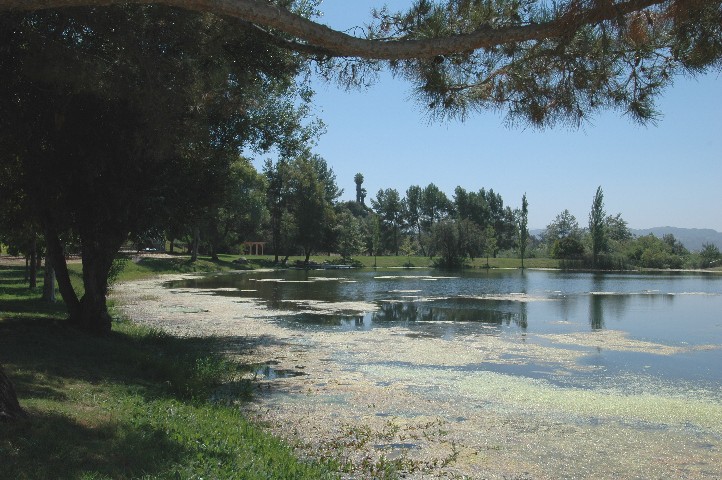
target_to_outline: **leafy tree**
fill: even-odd
[[[457,268],[463,266],[466,258],[466,254],[463,235],[460,233],[458,222],[453,219],[445,219],[433,225],[431,233],[432,242],[435,252],[437,252],[440,258],[437,262],[437,266],[448,268]]]
[[[454,205],[457,217],[461,219],[468,219],[476,223],[482,230],[492,223],[491,213],[485,189],[480,189],[479,192],[468,192],[460,186],[455,188],[454,197]]]
[[[555,256],[552,252],[557,242],[567,238],[572,238],[580,242],[581,238],[581,230],[575,217],[566,209],[556,216],[555,220],[548,224],[543,235],[544,240],[547,244],[551,254],[555,258],[562,258]]]
[[[700,268],[708,268],[718,266],[722,260],[722,254],[717,246],[709,243],[705,243],[702,248],[699,254],[700,256]]]
[[[687,255],[689,252],[680,241],[675,238],[673,234],[665,234],[661,237],[663,242],[668,245],[670,252],[674,255]]]
[[[270,218],[271,240],[272,248],[275,258],[275,263],[279,263],[279,255],[286,250],[282,247],[290,243],[284,240],[284,236],[282,232],[288,232],[288,228],[282,229],[284,216],[288,213],[290,193],[289,194],[290,176],[290,168],[286,159],[280,159],[275,165],[270,159],[265,162],[263,171],[267,183],[266,200]]]
[[[522,205],[521,209],[518,213],[517,217],[519,237],[519,249],[521,260],[521,267],[524,268],[524,257],[529,239],[528,222],[528,201],[527,203],[526,192],[522,198]]]
[[[183,213],[190,221],[197,219],[228,169],[240,148],[246,146],[264,150],[275,144],[285,153],[305,144],[312,132],[299,128],[305,112],[295,78],[302,67],[300,60],[286,50],[269,45],[265,35],[214,16],[155,6],[126,6],[104,9],[102,16],[90,8],[0,15],[0,110],[4,111],[0,127],[0,156],[30,217],[41,224],[61,292],[73,322],[86,329],[102,333],[111,329],[105,301],[109,274],[116,253],[129,234],[139,234]],[[70,231],[78,236],[82,252],[84,295],[79,299],[69,280],[61,236]]]
[[[434,224],[447,216],[452,211],[452,204],[447,197],[445,193],[440,190],[435,184],[431,183],[421,190],[419,207],[419,211],[421,218],[421,224],[426,231],[430,231]]]
[[[482,252],[486,255],[487,263],[487,268],[489,268],[489,256],[495,256],[498,248],[496,233],[493,227],[489,224],[483,232],[483,247]]]
[[[290,171],[288,195],[289,194],[288,208],[294,217],[296,225],[296,235],[295,244],[301,248],[305,256],[306,265],[312,253],[319,250],[328,234],[333,227],[331,221],[333,214],[333,202],[341,195],[341,191],[337,188],[333,171],[321,157],[314,155],[302,155],[291,161],[289,165]]]
[[[230,169],[220,192],[217,206],[210,207],[202,219],[201,235],[206,238],[209,244],[212,258],[216,259],[219,252],[248,239],[258,231],[267,218],[266,200],[265,195],[266,189],[264,177],[258,173],[248,159],[240,157],[230,165]]]
[[[353,256],[360,254],[363,250],[364,245],[361,225],[359,220],[348,211],[343,211],[336,217],[337,243],[338,252],[344,261],[350,261]]]
[[[412,185],[407,190],[404,198],[402,202],[403,219],[409,230],[415,237],[423,255],[426,255],[426,251],[421,241],[422,229],[421,223],[422,219],[421,207],[422,201],[422,190],[420,186],[416,185]]]
[[[607,249],[607,237],[605,221],[606,215],[604,210],[603,193],[601,186],[599,186],[596,191],[589,216],[589,229],[592,245],[592,267],[597,267],[599,254]]]
[[[377,193],[376,198],[371,200],[372,206],[381,219],[382,225],[382,229],[385,230],[387,238],[389,239],[390,248],[398,257],[400,242],[400,231],[402,224],[403,216],[402,202],[397,189],[380,189]]]
[[[561,259],[579,259],[583,256],[585,251],[584,246],[580,239],[573,236],[568,236],[554,241],[550,253],[552,258]]]
[[[620,242],[626,242],[632,239],[633,235],[629,229],[626,221],[621,216],[621,212],[614,216],[609,215],[605,220],[605,227],[609,240]]]
[[[628,246],[627,255],[628,259],[634,264],[640,267],[647,268],[681,268],[684,264],[685,258],[678,254],[673,253],[673,247],[667,242],[651,234],[634,239]]]

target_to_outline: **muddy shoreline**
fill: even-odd
[[[396,327],[357,332],[299,332],[273,320],[290,312],[269,309],[256,299],[221,296],[207,290],[164,288],[163,282],[188,276],[167,276],[163,278],[120,284],[111,292],[121,312],[134,320],[179,336],[216,336],[223,340],[226,353],[246,364],[267,366],[253,373],[254,400],[239,404],[247,414],[293,444],[302,455],[335,458],[347,466],[349,478],[366,478],[389,468],[405,474],[404,478],[717,478],[722,477],[722,406],[716,400],[694,397],[677,398],[679,392],[656,391],[633,396],[617,392],[559,388],[542,381],[487,371],[464,371],[464,365],[529,362],[575,369],[584,350],[565,347],[580,340],[572,337],[546,339],[546,345],[478,334],[454,340],[413,336],[404,328]],[[638,351],[658,348],[663,355],[681,353],[663,346],[631,341],[612,329],[586,347]]]

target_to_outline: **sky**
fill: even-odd
[[[343,200],[355,199],[354,174],[363,173],[368,205],[379,189],[394,188],[403,196],[409,186],[435,184],[451,198],[457,185],[471,191],[492,189],[501,195],[506,207],[519,208],[525,192],[529,203],[529,225],[531,229],[543,228],[567,208],[585,228],[596,188],[602,186],[606,213],[615,215],[620,212],[630,228],[668,226],[722,230],[722,73],[715,72],[700,78],[678,78],[656,103],[663,115],[656,125],[640,126],[619,112],[606,112],[579,129],[564,127],[543,130],[506,127],[503,115],[492,111],[476,114],[465,121],[430,121],[424,109],[411,98],[412,85],[385,74],[369,89],[348,91],[334,84],[316,81],[315,114],[326,123],[326,132],[319,140],[314,152],[320,154],[334,171],[340,188],[344,189]],[[320,8],[324,13],[321,23],[344,30],[371,21],[370,9],[386,4],[393,10],[403,10],[411,0],[325,0]]]

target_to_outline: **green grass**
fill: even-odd
[[[434,260],[424,256],[402,256],[388,255],[384,256],[357,256],[352,258],[366,268],[403,268],[409,266],[423,268],[433,267]],[[546,258],[532,258],[523,260],[526,268],[559,268],[558,260]],[[520,268],[521,260],[517,258],[489,258],[489,268]],[[274,267],[272,256],[245,256],[249,262],[250,268],[265,268]],[[341,259],[337,256],[317,255],[309,257],[311,261],[320,264],[324,263],[341,264]],[[487,258],[477,258],[467,266],[471,268],[486,268]],[[297,256],[291,256],[287,263],[290,267],[298,261],[303,261],[305,257]],[[239,256],[227,256],[223,266],[230,264],[230,268],[238,268],[231,261]]]
[[[30,415],[27,420],[0,424],[0,477],[18,479],[64,478],[69,479],[182,478],[314,479],[335,477],[328,466],[299,461],[286,445],[246,420],[230,399],[245,399],[251,394],[254,385],[240,378],[246,367],[235,364],[215,353],[220,351],[218,339],[177,338],[124,321],[114,322],[112,335],[96,338],[66,326],[62,304],[47,305],[39,302],[40,288],[31,291],[22,283],[22,268],[0,267],[0,362],[15,384],[20,402]],[[223,404],[210,400],[220,383],[229,394]],[[142,268],[159,269],[153,263]]]

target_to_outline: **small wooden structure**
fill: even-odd
[[[267,242],[256,242],[248,241],[243,243],[244,249],[244,253],[247,253],[249,255],[264,255],[264,247]],[[260,253],[258,252],[260,248]]]

